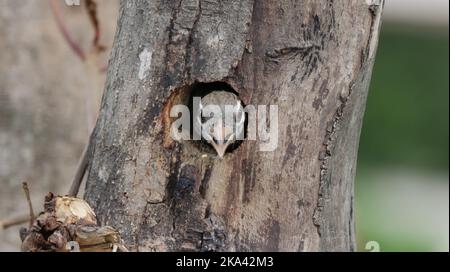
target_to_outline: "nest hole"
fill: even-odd
[[[194,119],[193,112],[193,98],[198,97],[202,98],[214,91],[225,91],[233,93],[239,98],[239,93],[228,84],[220,81],[214,82],[196,82],[192,84],[181,87],[173,91],[166,104],[165,117],[165,143],[170,146],[174,143],[170,133],[172,123],[180,117],[170,117],[171,108],[176,105],[184,105],[188,107],[190,115],[189,118],[190,125],[189,138],[191,140],[180,140],[180,144],[188,144],[192,146],[202,154],[207,154],[213,156],[217,155],[214,149],[205,139],[197,140],[193,140],[194,136],[194,131],[193,124]],[[239,140],[234,142],[228,146],[225,154],[234,152],[243,142],[243,140]],[[248,114],[245,113],[246,116],[244,126],[244,139],[247,138]],[[242,105],[245,109],[245,105],[241,100]]]

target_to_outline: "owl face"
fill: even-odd
[[[238,140],[243,140],[243,135],[245,119],[245,112],[239,99],[232,93],[220,91],[214,94],[206,96],[199,102],[199,114],[195,120],[200,124],[196,127],[201,127],[201,135],[215,150],[220,158],[223,158],[228,146]],[[234,104],[230,104],[231,101]]]

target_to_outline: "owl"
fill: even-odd
[[[232,144],[239,140],[243,140],[244,136],[244,125],[246,116],[241,101],[233,92],[219,90],[217,91],[212,91],[199,100],[197,115],[192,119],[198,124],[194,124],[194,131],[204,139],[209,144],[213,147],[220,159],[223,158],[228,147]]]

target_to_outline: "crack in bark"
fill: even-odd
[[[138,227],[136,231],[134,239],[135,244],[135,248],[136,252],[139,252],[139,239],[141,232],[142,226],[144,223],[146,219],[146,215],[147,207],[149,203],[150,202],[146,202],[145,206],[144,204],[143,212],[141,216],[141,218],[139,222]]]
[[[381,25],[381,17],[383,10],[384,4],[384,0],[379,0],[379,2],[371,5],[369,6],[369,10],[371,14],[371,22],[369,36],[366,46],[366,50],[364,52],[364,61],[361,63],[367,63],[368,60],[374,57],[375,56],[373,56],[376,50],[376,47],[378,39],[378,35],[374,35],[375,32],[378,32]]]
[[[341,96],[341,103],[336,110],[332,120],[328,124],[325,138],[323,142],[324,148],[319,154],[319,158],[322,162],[320,166],[320,179],[319,186],[318,199],[313,217],[313,222],[317,229],[319,236],[321,235],[320,229],[321,225],[321,213],[324,206],[324,186],[326,182],[326,177],[328,173],[329,161],[332,155],[332,151],[331,149],[334,143],[335,139],[335,135],[338,129],[340,121],[346,107],[348,101],[353,91],[354,83],[355,81],[353,80],[349,88],[348,96],[344,97]],[[361,71],[357,75],[357,79],[361,73]]]
[[[266,52],[266,57],[270,58],[273,61],[278,63],[279,62],[275,60],[278,58],[288,55],[292,55],[296,56],[298,54],[306,54],[312,50],[314,48],[320,48],[320,45],[315,45],[311,43],[305,42],[306,43],[301,45],[295,46],[291,46],[280,48],[275,48],[271,50]]]
[[[348,224],[349,224],[348,229],[349,233],[348,234],[349,243],[350,247],[350,251],[355,251],[354,243],[354,239],[353,234],[354,234],[353,230],[354,226],[353,227],[354,217],[354,207],[353,209],[354,201],[354,197],[352,192],[351,201],[350,212],[350,216]]]
[[[139,223],[135,232],[135,236],[134,239],[136,252],[139,252],[139,238],[142,227],[143,222],[145,221],[146,213],[148,202],[144,205],[143,211],[141,214],[141,219],[140,217]],[[134,157],[132,159],[134,164],[133,183],[134,184],[135,184],[137,172],[137,158],[139,155],[141,149],[140,145],[137,152],[137,157]]]
[[[186,47],[185,65],[186,71],[186,77],[188,81],[191,81],[191,76],[192,70],[191,72],[192,67],[188,64],[191,60],[192,51],[193,47],[192,47],[194,40],[194,32],[196,31],[197,25],[199,21],[202,14],[202,9],[201,0],[198,0],[197,12],[195,16],[194,21],[189,33],[188,40]]]
[[[181,3],[182,5],[183,0],[179,0],[179,1],[176,7],[173,11],[171,15],[171,16],[168,29],[168,40],[166,44],[165,43],[164,54],[164,76],[161,77],[162,81],[162,82],[161,86],[168,87],[166,83],[166,78],[168,73],[169,67],[169,59],[170,47],[172,46],[172,42],[175,28],[175,22],[177,18],[177,16],[181,8]]]

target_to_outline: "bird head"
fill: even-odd
[[[201,99],[199,105],[199,112],[197,118],[195,119],[200,125],[202,137],[213,147],[220,159],[223,158],[228,147],[237,140],[242,140],[245,118],[245,114],[241,102],[237,96],[232,93],[224,91],[214,91]]]

